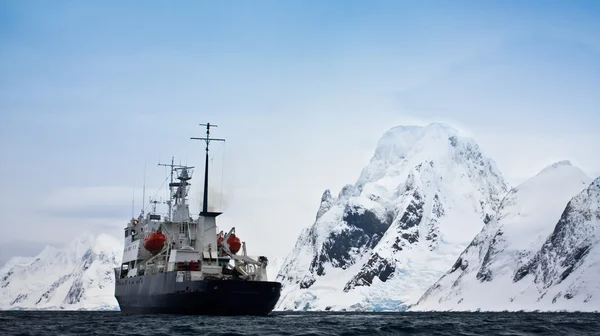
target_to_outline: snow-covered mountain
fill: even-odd
[[[491,222],[508,188],[507,184],[493,161],[485,156],[474,140],[459,135],[455,129],[435,122],[425,127],[407,126],[395,127],[386,132],[377,144],[374,155],[354,185],[346,185],[335,198],[328,189],[323,194],[314,225],[303,231],[280,271],[277,280],[285,284],[277,310],[343,310],[389,310],[402,309],[418,300],[421,294],[443,274],[485,224]]]
[[[503,201],[497,218],[479,233],[446,274],[427,291],[412,310],[490,310],[494,311],[509,310],[573,310],[596,311],[600,310],[600,245],[600,177],[590,184],[591,179],[568,162],[559,162],[545,169],[537,175],[511,190]]]
[[[47,247],[37,256],[30,258],[16,257],[9,260],[0,270],[0,309],[65,309],[69,310],[86,309],[95,310],[118,309],[118,305],[114,295],[114,279],[113,268],[119,266],[123,247],[122,243],[116,238],[103,234],[95,237],[90,234],[84,234],[63,249]]]

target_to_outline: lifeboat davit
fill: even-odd
[[[229,244],[229,248],[231,252],[231,253],[235,254],[240,250],[241,246],[241,242],[239,238],[234,235],[236,234],[232,233],[228,238],[227,241],[228,246]]]
[[[164,244],[167,239],[165,235],[159,230],[156,232],[150,233],[145,236],[144,239],[144,243],[143,245],[145,249],[152,253],[156,253],[160,251],[163,247]]]
[[[221,247],[222,244],[224,240],[224,235],[222,231],[217,235],[217,246],[220,247]]]

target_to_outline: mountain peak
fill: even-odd
[[[584,181],[588,184],[592,179],[578,167],[574,165],[568,160],[562,160],[548,165],[532,177],[526,180],[514,189],[521,189],[527,185],[538,184],[545,184],[550,182],[557,183],[561,180],[567,179],[572,180]]]
[[[277,277],[285,284],[277,309],[345,309],[358,305],[365,309],[392,309],[414,302],[419,292],[433,283],[444,270],[444,263],[452,263],[477,232],[492,220],[507,189],[505,181],[492,160],[484,154],[474,140],[460,136],[456,129],[441,123],[435,123],[425,126],[396,126],[385,132],[379,141],[372,159],[362,171],[357,183],[346,185],[335,199],[327,191],[323,194],[314,224],[301,234]],[[386,296],[385,303],[379,300]]]
[[[376,147],[375,152],[368,165],[363,169],[359,178],[355,185],[359,191],[368,183],[375,183],[394,188],[406,181],[412,169],[424,164],[435,166],[435,174],[441,175],[452,174],[449,170],[451,166],[462,170],[466,174],[477,174],[482,177],[491,174],[494,180],[504,187],[507,187],[494,161],[487,157],[476,142],[471,138],[460,135],[459,131],[452,127],[442,123],[433,123],[426,126],[397,126],[390,129],[382,136]]]
[[[375,152],[372,160],[393,163],[403,159],[412,151],[419,142],[442,141],[449,141],[451,145],[453,140],[449,139],[458,136],[459,132],[451,126],[440,123],[432,123],[426,126],[401,125],[392,128],[385,132],[378,142]]]
[[[549,165],[542,169],[537,175],[543,174],[553,170],[559,169],[565,167],[576,167],[568,160],[562,160],[557,162],[556,162]]]
[[[389,133],[402,133],[416,131],[431,131],[435,130],[442,131],[446,132],[450,134],[456,134],[459,132],[455,128],[447,124],[439,122],[434,122],[424,126],[410,125],[399,125],[391,128],[384,133],[384,136]]]

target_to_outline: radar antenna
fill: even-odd
[[[225,139],[215,138],[210,138],[210,127],[218,127],[216,125],[208,123],[206,124],[198,124],[201,126],[206,126],[206,137],[202,138],[198,138],[192,137],[189,139],[196,140],[203,140],[206,142],[205,155],[205,173],[204,184],[203,205],[202,212],[199,214],[204,216],[208,215],[208,177],[209,155],[208,157],[209,149],[209,145],[210,141],[225,141]]]

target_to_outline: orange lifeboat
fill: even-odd
[[[240,250],[241,246],[241,242],[239,238],[234,235],[236,234],[233,233],[228,237],[227,242],[227,243],[229,246],[231,253],[235,254]]]
[[[159,229],[157,232],[150,233],[145,236],[143,245],[145,249],[152,253],[156,253],[160,251],[162,248],[167,238],[166,237]]]

